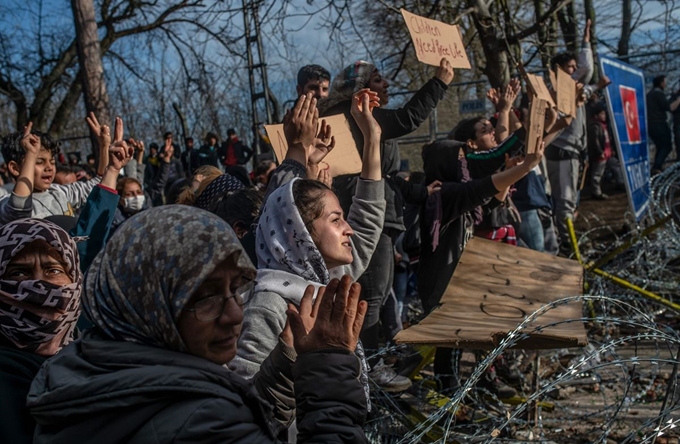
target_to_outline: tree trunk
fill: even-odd
[[[617,52],[618,56],[627,56],[629,53],[629,46],[631,31],[632,12],[631,7],[631,0],[622,0],[622,13],[621,34],[618,46],[618,50]]]
[[[76,30],[76,37],[79,63],[85,103],[87,112],[94,112],[101,125],[110,125],[109,103],[104,76],[98,31],[93,0],[71,0]],[[97,139],[92,130],[90,134],[94,155],[98,156]]]
[[[540,55],[543,68],[549,69],[550,56],[548,47],[550,48],[548,23],[540,23],[540,27],[538,29],[538,38],[539,44],[544,45],[540,51]],[[541,16],[542,17],[545,12],[542,0],[534,0],[535,19],[536,17],[537,22]]]
[[[579,48],[579,43],[575,8],[573,1],[564,8],[558,11],[558,17],[567,49],[569,51],[577,55]]]
[[[486,60],[486,64],[484,68],[484,73],[487,77],[492,87],[501,87],[507,84],[510,79],[510,69],[508,59],[507,45],[503,39],[498,37],[502,35],[499,31],[484,0],[469,0],[469,6],[474,8],[475,12],[472,14],[474,25],[478,32]]]

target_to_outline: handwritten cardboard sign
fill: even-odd
[[[535,96],[547,102],[551,107],[555,107],[555,103],[551,92],[544,81],[543,77],[528,73],[522,64],[518,62],[518,68],[522,76],[526,82],[530,93]]]
[[[360,173],[362,166],[362,161],[351,133],[348,121],[342,113],[338,115],[325,117],[323,118],[331,127],[332,134],[335,138],[335,148],[328,154],[324,160],[330,167],[331,178],[339,175]],[[269,138],[278,162],[281,163],[285,158],[288,148],[282,123],[275,125],[265,125],[265,129]]]
[[[458,26],[446,24],[438,21],[422,17],[401,9],[401,11],[412,39],[418,60],[429,65],[439,66],[442,58],[446,58],[454,68],[461,68],[470,69],[471,67],[462,40],[462,36]]]
[[[529,154],[536,152],[539,141],[541,141],[543,137],[545,124],[545,114],[547,105],[546,101],[538,97],[534,97],[530,105],[529,127],[526,133],[526,140],[525,144],[526,148],[526,153]]]
[[[576,82],[571,78],[572,77],[559,67],[557,67],[556,80],[555,78],[556,84],[555,88],[557,96],[557,106],[558,110],[568,116],[572,117],[576,117]]]
[[[420,323],[398,333],[395,339],[397,343],[427,344],[457,348],[492,349],[529,315],[544,305],[564,297],[582,294],[583,271],[580,265],[575,261],[510,245],[478,238],[474,238],[468,243],[438,308],[434,310]],[[582,303],[573,302],[555,307],[533,321],[522,333],[526,334],[514,348],[543,349],[584,346],[588,343],[584,323],[578,321],[582,316]]]

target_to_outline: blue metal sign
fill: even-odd
[[[646,122],[645,77],[642,70],[617,60],[604,57],[599,57],[601,73],[607,76],[612,82],[605,90],[606,97],[620,161],[623,169],[629,200],[637,220],[641,219],[649,205],[651,193],[648,142]]]

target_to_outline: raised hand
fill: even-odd
[[[32,134],[32,127],[33,125],[31,120],[24,128],[23,135],[21,141],[21,145],[24,150],[26,154],[29,154],[37,156],[41,148],[41,143],[40,138],[37,134]]]
[[[314,298],[315,288],[313,285],[308,285],[306,288],[301,300],[299,310],[294,304],[288,303],[288,310],[298,313],[303,324],[306,334],[310,332],[314,325],[323,296],[326,287],[320,287],[316,298]],[[290,347],[294,347],[294,339],[290,323],[287,319],[284,329],[279,337]]]
[[[498,88],[490,88],[487,92],[486,96],[488,100],[489,100],[497,111],[499,110],[498,106],[500,98],[500,92]]]
[[[318,172],[317,178],[316,180],[325,184],[328,188],[332,188],[332,178],[330,172],[330,168],[327,163],[325,168],[320,168]]]
[[[354,352],[360,334],[367,308],[366,301],[359,301],[360,287],[359,283],[352,283],[350,276],[346,275],[339,280],[333,279],[327,286],[320,302],[312,329],[307,331],[305,322],[301,313],[289,307],[287,314],[293,336],[294,346],[298,354],[307,353],[326,348],[341,348]],[[312,317],[313,306],[311,311],[303,316],[307,318]]]
[[[520,155],[512,157],[511,157],[506,152],[505,157],[505,169],[509,169],[515,166],[522,164],[524,161],[524,156]]]
[[[352,96],[351,114],[362,132],[364,138],[372,138],[379,137],[381,133],[381,129],[379,125],[372,115],[373,108],[380,106],[378,94],[366,88],[358,91]]]
[[[130,146],[124,141],[120,141],[114,143],[109,149],[109,167],[119,171],[125,167],[131,159],[134,152],[134,148]]]
[[[590,41],[591,34],[590,34],[592,22],[591,19],[588,19],[586,23],[585,29],[584,31],[583,42],[587,43],[591,42]]]
[[[331,126],[327,124],[325,120],[322,120],[320,125],[318,134],[315,138],[313,144],[309,146],[307,158],[308,165],[312,165],[312,166],[320,164],[328,154],[335,146],[335,138],[332,134],[331,130]]]
[[[536,150],[534,153],[528,154],[524,157],[524,164],[527,168],[527,172],[531,170],[538,165],[543,157],[545,149],[545,143],[539,134]]]
[[[114,128],[114,135],[113,142],[119,142],[123,141],[124,129],[123,121],[120,117],[116,117],[115,119]]]
[[[286,113],[284,120],[284,132],[289,148],[294,145],[299,144],[306,149],[312,145],[317,134],[318,118],[318,111],[316,107],[316,100],[310,92],[308,94],[300,97],[293,109]]]
[[[499,95],[498,102],[496,106],[497,111],[501,112],[506,111],[510,111],[520,89],[520,85],[518,79],[512,79],[502,90]]]
[[[446,58],[441,58],[440,65],[436,68],[435,73],[435,77],[441,80],[444,84],[449,85],[452,81],[454,77],[454,73],[453,68],[450,63]]]
[[[174,152],[174,147],[171,143],[168,145],[166,140],[166,145],[163,152],[160,156],[162,160],[166,163],[170,163],[172,159]]]
[[[100,125],[97,118],[93,112],[90,112],[86,119],[87,122],[93,132],[97,137],[100,145],[100,149],[104,149],[108,147],[111,143],[111,136],[110,129],[108,125]]]

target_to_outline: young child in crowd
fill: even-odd
[[[30,121],[25,129],[8,135],[3,139],[1,150],[11,175],[17,179],[12,194],[0,200],[0,223],[4,224],[21,218],[43,218],[53,215],[66,215],[73,216],[75,210],[84,205],[93,187],[100,183],[108,162],[108,150],[111,139],[109,127],[101,127],[96,122],[100,144],[100,153],[97,176],[85,182],[76,182],[66,185],[53,184],[56,174],[55,157],[59,152],[59,144],[47,134],[33,129]],[[88,119],[91,126],[95,123]]]

